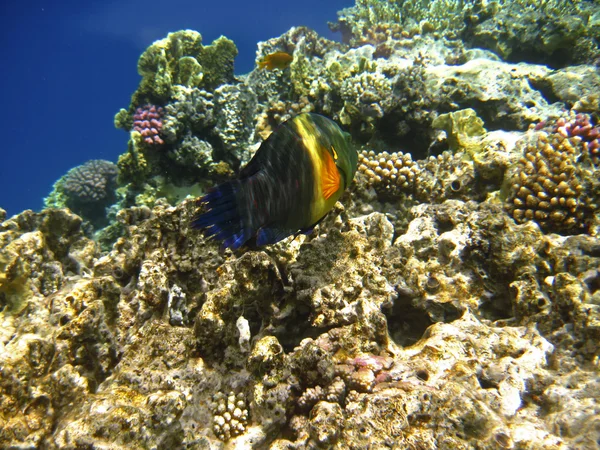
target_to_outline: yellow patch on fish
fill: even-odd
[[[293,56],[285,52],[274,52],[263,57],[263,58],[258,64],[258,68],[262,69],[273,70],[276,68],[280,69],[284,69],[289,66],[293,59]]]
[[[302,140],[302,144],[309,155],[315,175],[314,184],[314,197],[311,206],[311,222],[315,222],[322,218],[324,214],[331,209],[341,195],[340,190],[341,179],[339,171],[332,156],[327,149],[323,147],[319,139],[320,134],[316,128],[314,123],[310,120],[310,115],[298,117],[294,124],[298,133]]]

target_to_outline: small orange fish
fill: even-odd
[[[258,68],[264,69],[273,70],[277,68],[282,70],[289,66],[289,65],[293,59],[293,56],[285,52],[275,52],[265,56],[258,64]]]

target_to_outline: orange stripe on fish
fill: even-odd
[[[340,186],[340,175],[337,167],[333,158],[329,152],[326,149],[323,153],[324,157],[323,155],[324,164],[323,164],[321,177],[322,181],[322,190],[324,198],[328,199],[337,192]]]

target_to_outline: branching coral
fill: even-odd
[[[515,220],[522,223],[528,220],[535,220],[543,230],[570,234],[582,232],[587,229],[589,220],[596,206],[589,192],[589,171],[581,165],[582,148],[580,139],[576,137],[569,138],[558,132],[552,133],[538,132],[523,141],[523,155],[507,180],[509,193],[507,200],[507,209]]]
[[[411,194],[410,193],[414,192],[416,180],[421,170],[419,166],[413,161],[410,154],[405,154],[401,152],[396,152],[392,153],[384,152],[378,155],[373,151],[364,151],[359,154],[359,162],[358,171],[365,174],[368,186],[372,186],[381,193],[394,196],[402,192]]]

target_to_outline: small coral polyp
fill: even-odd
[[[160,135],[163,124],[162,119],[164,115],[164,110],[161,106],[150,105],[148,104],[141,107],[138,107],[133,117],[133,130],[140,133],[145,143],[149,145],[162,145],[164,142]]]
[[[227,441],[244,433],[248,422],[248,411],[244,394],[231,392],[227,395],[221,392],[219,392],[213,396],[213,401],[210,406],[213,417],[213,430],[218,439],[222,441]]]

